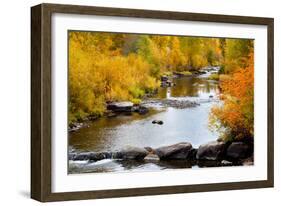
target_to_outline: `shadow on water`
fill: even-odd
[[[182,78],[178,78],[173,81],[176,83],[176,86],[169,88],[160,88],[158,93],[158,97],[160,98],[179,97],[199,97],[206,98],[208,94],[212,94],[216,93],[218,88],[217,83],[218,82],[211,81],[204,78],[192,77],[186,77]]]

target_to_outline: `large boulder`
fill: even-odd
[[[128,160],[142,160],[147,156],[149,152],[145,149],[144,148],[132,147],[130,146],[120,151],[115,153],[113,156],[113,158]]]
[[[132,112],[133,107],[133,103],[131,102],[112,102],[107,104],[107,109],[112,111],[115,112]]]
[[[223,156],[225,152],[226,146],[227,145],[223,142],[213,141],[206,144],[200,145],[197,152],[196,157],[199,160],[220,160]]]
[[[163,160],[178,159],[189,159],[189,158],[192,153],[193,149],[191,144],[187,142],[182,142],[173,145],[161,147],[154,150],[155,154],[161,159]]]
[[[252,155],[252,147],[250,145],[243,142],[234,142],[230,144],[230,145],[227,149],[226,154],[229,159],[232,159],[237,160],[246,158]]]

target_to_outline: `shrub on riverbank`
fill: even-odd
[[[238,69],[229,76],[231,77],[226,79],[220,83],[220,87],[222,91],[222,95],[223,105],[218,107],[214,107],[211,114],[210,119],[211,126],[215,127],[217,129],[222,130],[224,135],[223,139],[236,139],[254,138],[254,70],[253,53],[250,53],[249,62],[247,67]]]

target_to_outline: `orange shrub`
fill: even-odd
[[[234,138],[238,139],[252,137],[254,136],[254,74],[253,55],[251,52],[249,60],[249,66],[243,69],[239,69],[234,72],[230,77],[223,80],[220,84],[222,95],[223,106],[215,107],[212,110],[210,118],[210,122],[212,126],[218,129],[222,129],[227,138]]]

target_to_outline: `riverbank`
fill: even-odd
[[[159,99],[155,98],[153,99],[149,99],[143,100],[143,102],[139,104],[134,104],[131,102],[116,102],[108,103],[106,112],[104,113],[104,117],[109,118],[113,118],[122,115],[126,115],[128,116],[134,114],[132,113],[136,113],[140,115],[144,115],[148,113],[151,108],[154,107],[151,105],[157,105],[161,107],[168,107],[180,109],[195,107],[200,105],[198,102],[192,101],[185,99],[177,100],[179,99]],[[69,132],[75,132],[82,128],[87,127],[89,123],[89,122],[97,120],[97,119],[101,117],[88,116],[82,121],[74,123],[69,124],[68,131]]]

